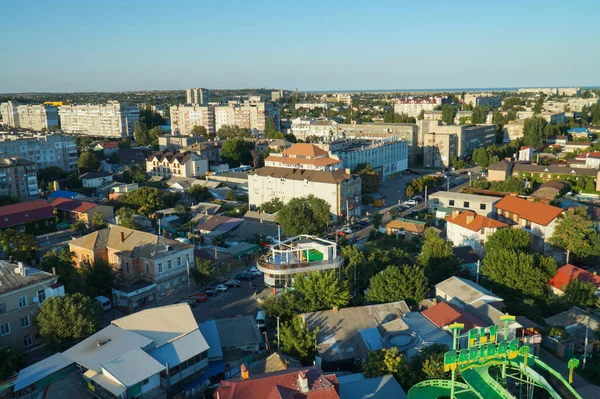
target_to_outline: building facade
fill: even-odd
[[[460,210],[465,210],[474,212],[479,215],[490,217],[492,217],[497,213],[494,206],[501,198],[489,196],[452,192],[440,191],[428,196],[428,206],[431,212],[436,212],[438,208],[448,208]]]
[[[214,108],[215,129],[217,132],[225,125],[236,126],[249,129],[255,134],[264,132],[266,124],[269,119],[273,119],[276,129],[279,130],[281,121],[280,116],[280,108],[275,104],[270,102],[258,101],[260,98],[255,98],[244,101],[243,103],[237,102],[230,102],[228,105],[218,106]]]
[[[12,101],[8,101],[0,104],[0,114],[2,117],[2,124],[11,127],[19,127],[20,125],[18,110],[18,103]]]
[[[312,170],[331,171],[342,168],[342,161],[336,156],[331,156],[327,150],[323,149],[316,145],[307,143],[298,143],[280,153],[271,153],[265,160],[265,166],[271,167],[292,168],[300,168],[306,170]]]
[[[187,136],[177,135],[171,134],[171,135],[158,136],[159,148],[160,151],[179,151],[181,148],[191,146],[191,145],[205,141],[204,137],[200,136]]]
[[[459,141],[458,136],[454,133],[437,133],[427,133],[423,135],[423,165],[429,167],[446,168],[450,166],[450,159],[458,153]]]
[[[495,108],[499,108],[501,105],[501,97],[490,94],[482,93],[469,93],[464,95],[464,104],[469,104],[473,106],[473,107],[477,106],[481,106]]]
[[[22,157],[35,163],[38,170],[53,166],[57,166],[66,171],[73,171],[77,169],[76,165],[78,157],[76,144],[74,138],[70,136],[58,134],[20,133],[16,134],[10,133],[0,134],[0,156],[7,157]]]
[[[167,178],[176,177],[187,177],[185,178],[197,177],[205,175],[209,170],[208,160],[203,156],[190,152],[186,153],[156,152],[149,157],[146,161],[146,168],[147,172],[154,176],[159,176]]]
[[[21,201],[31,201],[39,198],[39,189],[37,177],[37,168],[34,162],[18,157],[4,157],[0,159],[0,197],[6,197],[8,196],[17,198]]]
[[[448,103],[448,98],[446,97],[437,96],[437,97],[422,98],[412,97],[408,97],[394,100],[394,112],[400,114],[405,114],[416,118],[423,111],[433,111],[438,106]]]
[[[20,105],[17,107],[19,119],[19,126],[23,128],[39,131],[55,127],[59,128],[58,107],[51,105],[41,104],[39,105]]]
[[[206,105],[175,105],[170,108],[171,132],[182,136],[188,136],[192,135],[192,131],[195,126],[201,126],[205,128],[208,135],[215,135],[215,111],[214,107]]]
[[[79,134],[97,137],[112,137],[121,138],[133,136],[135,122],[139,120],[139,108],[135,105],[123,102],[113,101],[109,101],[105,104],[64,105],[60,107],[58,112],[62,130],[68,133]]]
[[[208,105],[209,101],[209,90],[205,88],[193,88],[186,90],[186,104],[203,105]]]
[[[455,247],[470,246],[482,257],[484,253],[484,245],[487,241],[488,237],[500,229],[509,227],[505,223],[483,216],[471,211],[464,211],[454,210],[451,214],[446,217],[446,234],[447,238]]]

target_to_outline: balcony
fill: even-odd
[[[338,256],[335,258],[327,260],[307,262],[291,263],[280,263],[278,264],[262,258],[257,261],[257,269],[264,273],[275,275],[281,275],[301,273],[305,273],[313,271],[322,271],[339,268],[344,264],[344,257]]]

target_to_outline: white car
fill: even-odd
[[[353,232],[351,228],[349,227],[345,227],[341,229],[342,232],[346,234],[351,234]]]
[[[417,205],[417,201],[413,199],[410,199],[403,202],[403,206],[408,207],[416,206]]]
[[[222,292],[227,291],[228,287],[224,284],[219,284],[215,287],[215,291],[218,292]]]

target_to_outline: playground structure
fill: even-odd
[[[562,375],[544,363],[536,356],[530,353],[530,347],[526,345],[521,346],[518,339],[508,340],[508,324],[515,320],[514,316],[506,315],[501,318],[504,323],[502,340],[499,335],[499,325],[483,328],[474,328],[461,335],[460,331],[465,328],[463,324],[457,323],[450,325],[450,330],[453,334],[453,349],[444,355],[444,368],[446,372],[451,371],[452,376],[451,380],[430,380],[421,382],[413,386],[408,393],[408,399],[511,399],[517,397],[521,399],[532,399],[535,388],[544,389],[552,399],[583,399],[571,386],[573,371],[579,364],[578,359],[571,359],[568,364],[570,371],[568,383]],[[456,370],[458,370],[465,383],[456,381]],[[459,350],[460,342],[467,339],[467,346]]]

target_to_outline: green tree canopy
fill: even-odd
[[[222,125],[219,130],[218,134],[221,139],[239,138],[248,137],[252,137],[252,136],[249,130],[245,128],[241,128],[236,125]]]
[[[213,198],[211,194],[207,188],[197,184],[198,185],[193,185],[188,191],[187,193],[197,202],[204,202],[209,200]]]
[[[67,173],[61,168],[57,166],[52,166],[45,168],[41,169],[38,174],[38,180],[46,182],[52,182],[67,176]]]
[[[425,232],[421,251],[417,258],[417,264],[423,268],[431,284],[436,284],[452,276],[460,274],[460,265],[457,259],[453,257],[452,243],[442,238],[435,230],[428,228]]]
[[[288,203],[281,208],[277,215],[277,221],[281,226],[286,236],[290,237],[302,234],[320,234],[326,231],[328,225],[331,221],[330,206],[326,201],[311,194],[306,197],[299,197],[291,199]]]
[[[196,125],[192,128],[191,133],[194,136],[202,136],[207,137],[208,135],[208,133],[206,127],[201,125],[201,126]]]
[[[146,124],[143,122],[138,120],[134,124],[134,136],[135,142],[139,145],[144,146],[149,145],[151,141],[150,138],[148,134],[148,130]]]
[[[158,137],[163,135],[164,133],[160,126],[155,126],[148,131],[148,145],[150,145],[156,147],[158,146]]]
[[[351,297],[348,286],[347,281],[340,281],[338,274],[334,271],[326,272],[310,272],[304,277],[298,276],[294,281],[294,290],[298,292],[300,296],[299,300],[302,304],[301,306],[305,312],[310,312],[320,310],[332,309],[335,305],[340,308],[348,305],[350,301]]]
[[[459,109],[455,106],[449,105],[447,104],[442,107],[442,120],[445,124],[449,125],[453,125],[456,114],[458,110]]]
[[[276,197],[271,200],[263,203],[260,207],[261,210],[266,213],[271,214],[275,213],[281,210],[284,206],[284,203],[278,198]]]
[[[300,305],[299,295],[296,291],[286,290],[276,295],[269,295],[263,298],[263,299],[259,306],[265,313],[266,317],[274,319],[278,317],[283,321],[288,321],[298,314],[302,312]]]
[[[201,285],[209,283],[213,278],[215,276],[216,272],[212,264],[209,260],[198,258],[196,258],[195,263],[192,268],[190,272],[192,278],[196,284]]]
[[[569,261],[570,253],[574,254],[578,257],[585,257],[595,255],[600,255],[600,237],[594,228],[594,224],[584,207],[579,207],[572,210],[568,210],[557,224],[550,240],[551,244],[559,247],[565,249],[567,256],[567,264]]]
[[[564,294],[563,298],[565,302],[572,306],[577,306],[583,309],[585,309],[596,306],[597,298],[595,294],[597,289],[596,285],[590,282],[584,281],[575,278],[567,284],[564,290]]]
[[[519,252],[531,252],[532,248],[531,237],[526,231],[519,229],[506,228],[504,229],[499,229],[491,235],[489,236],[485,245],[485,250],[487,254],[498,249],[513,250]]]
[[[380,177],[370,163],[362,163],[358,164],[353,173],[358,174],[361,179],[361,188],[362,194],[372,194],[378,192],[381,181]]]
[[[79,273],[83,283],[83,293],[92,298],[101,295],[108,297],[110,297],[112,288],[115,286],[116,278],[115,272],[109,264],[97,258],[94,262],[87,261],[85,260],[80,263]]]
[[[540,117],[534,117],[528,118],[524,121],[523,135],[525,145],[531,146],[537,149],[542,149],[544,142],[544,130],[546,123],[545,119]]]
[[[35,256],[35,252],[38,250],[39,246],[35,236],[17,231],[12,229],[7,229],[5,230],[0,230],[0,248],[6,257],[11,256],[15,257],[18,261],[29,261]]]
[[[300,317],[294,317],[289,321],[282,323],[280,327],[280,340],[281,350],[285,353],[297,358],[304,364],[311,364],[314,359],[316,338],[319,330],[317,329],[311,331],[305,324]]]
[[[39,328],[39,332],[43,340],[56,350],[63,350],[68,348],[77,342],[91,335],[97,331],[100,325],[99,321],[103,311],[99,302],[91,298],[79,293],[65,295],[64,297],[56,296],[46,299],[43,303],[36,317],[36,321]]]
[[[478,106],[474,107],[473,112],[471,118],[471,123],[474,124],[482,124],[486,123],[486,121],[487,115],[490,110],[490,108],[489,107],[481,106]]]
[[[116,215],[118,216],[118,225],[128,228],[136,230],[141,230],[141,226],[135,221],[134,213],[133,209],[127,207],[123,207],[116,211]]]
[[[0,381],[3,381],[14,375],[14,373],[21,369],[25,364],[24,359],[11,349],[7,348],[0,348]]]
[[[254,148],[254,144],[250,142],[247,142],[241,138],[228,139],[223,145],[221,151],[221,159],[229,164],[230,167],[239,167],[241,164],[248,165],[252,162],[252,155],[250,151]]]
[[[400,353],[397,348],[394,347],[389,349],[384,349],[377,351],[369,351],[366,362],[363,366],[363,375],[367,378],[371,378],[389,374],[393,375],[400,384],[402,386],[412,386],[416,381],[415,373],[410,369],[406,355]]]
[[[125,194],[119,197],[120,202],[131,208],[137,213],[148,217],[154,214],[158,210],[163,209],[165,205],[164,196],[159,189],[149,187],[143,187]]]
[[[405,265],[401,267],[395,266],[390,266],[376,275],[372,278],[367,292],[366,299],[371,302],[378,303],[383,303],[404,300],[410,305],[418,304],[421,301],[426,298],[429,292],[428,280],[422,268],[415,265]]]
[[[53,273],[54,270],[60,278],[60,282],[65,285],[65,291],[71,293],[83,291],[83,283],[74,263],[74,254],[67,248],[61,250],[53,249],[45,253],[42,257],[40,264],[40,269],[49,273]]]
[[[92,216],[91,225],[91,227],[95,230],[97,230],[106,227],[106,223],[104,219],[104,215],[100,212],[94,212]]]
[[[79,157],[77,161],[77,166],[80,173],[97,170],[99,166],[96,156],[91,152],[83,152]]]

